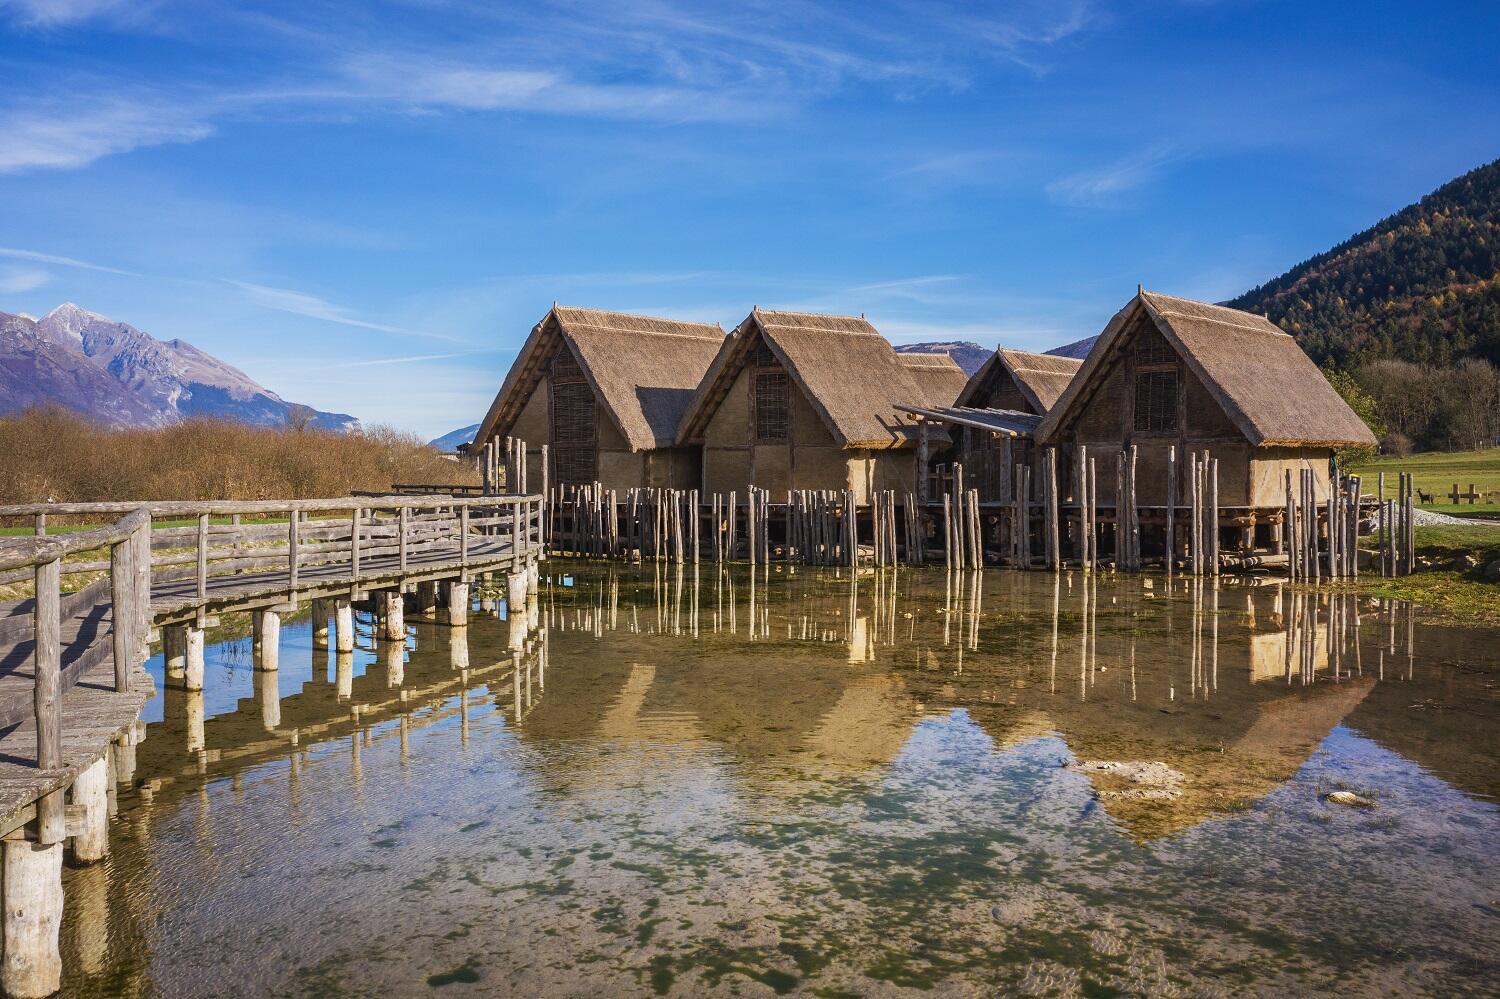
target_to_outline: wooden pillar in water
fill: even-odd
[[[201,691],[204,685],[205,669],[205,634],[203,628],[193,625],[185,627],[185,651],[184,688],[191,691]]]
[[[469,582],[454,579],[447,584],[447,617],[449,626],[467,626],[470,604]]]
[[[63,846],[61,842],[42,844],[17,838],[5,840],[3,862],[3,910],[4,965],[0,983],[6,996],[16,999],[39,999],[59,991],[61,976],[59,935],[63,909],[63,888],[61,870]]]
[[[380,616],[380,638],[390,641],[404,642],[405,638],[403,595],[399,589],[380,590],[378,597]]]
[[[77,862],[90,863],[103,859],[109,852],[108,817],[108,792],[111,778],[108,753],[79,773],[70,790],[71,810],[76,816],[76,831],[73,837],[73,857]]]
[[[337,653],[353,653],[355,640],[352,600],[346,596],[333,599],[335,646]]]
[[[311,601],[312,647],[324,649],[328,648],[330,643],[330,621],[331,601],[325,598],[316,598]]]
[[[254,610],[256,640],[253,647],[253,665],[257,671],[276,671],[279,667],[279,651],[280,615],[276,610]]]
[[[187,648],[186,625],[176,624],[162,627],[162,639],[166,685],[181,687],[185,675]]]

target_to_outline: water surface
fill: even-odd
[[[122,795],[108,863],[69,872],[64,948],[69,994],[262,995],[903,995],[1497,994],[1500,968],[1500,774],[1496,767],[1500,643],[1495,632],[1428,625],[1407,605],[1239,583],[1033,573],[719,573],[712,567],[624,569],[557,561],[529,616],[486,604],[466,630],[414,622],[405,648],[369,642],[347,659],[313,648],[306,620],[283,627],[279,673],[254,673],[247,639],[211,646],[206,692],[159,694],[138,762],[146,793]],[[1350,789],[1374,807],[1330,804],[1326,793]]]

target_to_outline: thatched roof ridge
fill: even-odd
[[[908,370],[924,393],[924,401],[931,406],[948,406],[953,404],[967,384],[967,376],[951,355],[944,353],[897,353],[898,359]]]
[[[1083,364],[1080,359],[1030,352],[1001,346],[969,380],[955,401],[955,405],[968,407],[975,405],[980,389],[993,375],[997,366],[1009,374],[1022,394],[1039,414],[1045,414],[1051,409]]]
[[[892,347],[865,318],[756,308],[740,323],[720,349],[684,415],[679,434],[681,444],[701,442],[704,428],[745,362],[754,343],[762,339],[804,395],[841,448],[898,449],[915,445],[915,426],[900,412],[900,404],[927,397],[917,378]]]
[[[1085,396],[1091,381],[1109,367],[1116,341],[1143,314],[1175,349],[1191,372],[1197,376],[1252,446],[1371,446],[1377,442],[1369,429],[1341,398],[1294,340],[1265,318],[1234,309],[1142,290],[1110,320],[1075,378],[1050,411],[1038,432],[1039,441],[1053,442],[1067,418]]]
[[[675,446],[677,427],[694,391],[726,338],[718,325],[576,307],[556,306],[531,331],[475,437],[476,445],[508,431],[546,371],[559,343],[567,344],[600,403],[634,452]]]

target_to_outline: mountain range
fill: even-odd
[[[1265,315],[1295,337],[1313,359],[1351,369],[1367,358],[1390,358],[1442,366],[1472,355],[1500,365],[1500,163],[1499,159],[1451,181],[1415,203],[1225,304]]]
[[[0,313],[0,413],[14,412],[37,406],[60,405],[111,427],[164,426],[192,417],[222,418],[262,426],[294,425],[341,431],[359,428],[358,420],[347,414],[325,412],[285,400],[252,380],[242,371],[180,339],[161,341],[138,329],[70,304],[61,305],[40,319],[22,314]]]

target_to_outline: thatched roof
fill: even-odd
[[[922,390],[926,404],[932,406],[948,406],[953,404],[965,387],[968,379],[963,370],[948,353],[897,353],[898,359],[908,370]]]
[[[756,342],[763,340],[805,396],[840,447],[882,449],[915,446],[915,427],[900,411],[901,404],[927,398],[926,389],[882,335],[864,318],[766,310],[757,307],[736,329],[722,347],[683,418],[679,439],[683,444],[700,442],[707,424],[747,360]]]
[[[1036,414],[1045,414],[1053,407],[1082,365],[1082,360],[1069,357],[1035,353],[1002,347],[970,378],[956,400],[956,405],[967,407],[975,406],[983,389],[1002,373],[1008,374]]]
[[[561,343],[570,348],[599,402],[634,451],[674,446],[678,424],[695,390],[725,339],[720,326],[590,309],[555,306],[531,332],[475,436],[475,447],[493,437],[507,434],[541,380]]]
[[[1160,332],[1253,446],[1371,446],[1377,442],[1369,429],[1341,398],[1293,339],[1260,315],[1141,290],[1106,326],[1075,379],[1050,411],[1038,432],[1038,439],[1051,443],[1071,414],[1087,400],[1090,386],[1107,372],[1118,355],[1115,344],[1137,319],[1150,323]]]

